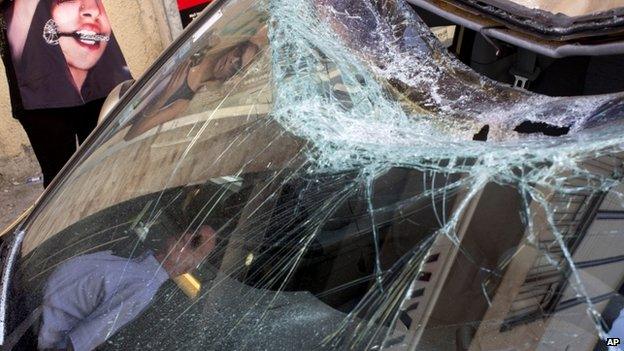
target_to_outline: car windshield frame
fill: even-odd
[[[0,312],[6,311],[10,292],[18,297],[9,306],[17,317],[3,313],[0,328],[9,329],[11,339],[33,341],[32,335],[45,335],[55,323],[35,315],[49,306],[51,294],[72,302],[76,289],[64,294],[60,278],[99,282],[122,281],[129,265],[131,283],[142,282],[147,274],[175,289],[156,290],[137,297],[149,311],[137,307],[137,314],[105,311],[95,346],[106,344],[112,348],[142,344],[127,334],[148,340],[147,330],[167,330],[153,335],[165,347],[178,347],[196,337],[207,345],[295,342],[302,340],[324,346],[400,343],[411,349],[420,343],[426,323],[454,298],[479,297],[470,311],[447,313],[453,324],[465,317],[484,326],[492,320],[513,326],[527,321],[525,313],[515,313],[509,319],[485,317],[503,294],[501,277],[514,273],[509,267],[542,262],[521,259],[537,237],[565,250],[576,245],[556,229],[554,216],[564,212],[572,193],[587,191],[584,201],[590,202],[613,183],[608,169],[586,169],[595,155],[611,157],[611,143],[621,140],[591,129],[611,127],[606,116],[620,116],[624,100],[616,95],[572,99],[545,97],[498,85],[467,69],[446,52],[420,19],[401,2],[389,1],[383,10],[355,6],[355,13],[315,7],[313,0],[300,12],[277,0],[269,13],[251,0],[224,0],[209,7],[130,90],[67,167],[2,250],[6,260],[0,288]],[[562,137],[516,137],[529,114],[549,128],[575,122]],[[584,287],[569,277],[579,273],[569,253],[556,259],[570,267],[556,288],[564,295]],[[191,70],[207,62],[222,63],[221,70],[202,71],[199,88],[192,88]],[[467,283],[466,294],[452,294],[453,280],[468,271],[480,278]],[[60,343],[73,344],[73,324],[70,329],[61,329]],[[577,215],[590,218],[601,204],[577,211]],[[396,63],[419,59],[423,65],[408,69]],[[374,18],[398,31],[376,30]],[[181,320],[199,327],[180,334]],[[497,242],[487,255],[480,244]],[[78,319],[86,322],[99,303]],[[330,29],[305,24],[328,21]],[[583,293],[594,312],[590,294]],[[263,334],[264,325],[277,326]],[[289,40],[290,28],[299,36]],[[168,262],[170,255],[183,267]],[[17,326],[30,319],[27,329]],[[343,41],[326,40],[338,35]],[[15,285],[9,287],[15,269]],[[162,323],[150,322],[157,315]]]

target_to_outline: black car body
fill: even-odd
[[[576,98],[552,98],[501,85],[475,73],[448,54],[408,5],[400,1],[270,1],[232,0],[214,2],[125,94],[32,210],[4,242],[0,309],[3,347],[12,349],[136,350],[140,349],[291,350],[342,349],[525,350],[546,347],[581,350],[600,346],[622,307],[621,287],[624,276],[621,235],[622,97],[617,94]],[[534,126],[535,133],[518,132],[521,125]]]

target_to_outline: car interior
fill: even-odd
[[[18,324],[30,321],[29,329],[17,328],[23,335],[16,345],[24,349],[36,345],[37,314],[47,279],[53,271],[65,262],[81,255],[110,250],[114,255],[131,259],[136,258],[148,250],[159,250],[168,236],[185,230],[179,219],[191,215],[195,222],[191,225],[208,224],[217,230],[216,248],[204,262],[191,273],[201,284],[198,294],[190,298],[173,280],[162,286],[149,308],[129,326],[110,338],[105,349],[123,349],[128,346],[130,332],[123,332],[128,328],[140,328],[142,321],[153,321],[156,316],[162,321],[163,333],[180,332],[212,312],[205,307],[213,303],[217,311],[227,304],[227,296],[248,291],[263,298],[292,294],[298,295],[289,302],[326,312],[322,317],[340,320],[355,310],[364,319],[366,314],[355,309],[375,281],[375,264],[378,259],[384,272],[401,263],[402,257],[439,228],[438,216],[448,215],[449,207],[441,204],[452,201],[455,194],[417,196],[454,180],[443,175],[433,179],[415,171],[395,168],[375,181],[372,204],[378,211],[374,219],[378,234],[373,235],[365,191],[356,187],[353,174],[299,177],[283,182],[272,174],[250,174],[212,179],[205,183],[186,187],[178,187],[126,201],[87,217],[53,236],[24,258],[24,263],[16,273],[19,291],[28,291],[14,316]],[[275,190],[279,196],[275,198],[263,198],[260,207],[253,201],[267,189]],[[233,342],[215,331],[213,337],[226,343]],[[219,288],[224,282],[233,286],[227,292]],[[310,240],[300,256],[301,241]],[[436,198],[437,209],[431,206],[431,196]],[[255,209],[252,215],[244,216],[251,208]],[[238,301],[236,310],[245,310]],[[320,342],[317,337],[309,342]],[[176,324],[172,321],[188,321]]]

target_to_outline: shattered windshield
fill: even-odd
[[[400,0],[230,0],[213,3],[151,73],[142,79],[85,152],[27,220],[11,291],[5,346],[22,349],[127,350],[131,349],[304,350],[328,349],[379,350],[591,350],[624,333],[623,307],[624,258],[622,185],[623,105],[619,94],[572,98],[545,97],[498,84],[475,73],[451,57],[411,8]]]

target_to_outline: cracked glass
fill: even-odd
[[[232,0],[213,3],[128,95],[27,220],[12,282],[5,347],[19,349],[127,350],[131,349],[306,350],[326,349],[381,350],[605,350],[607,340],[624,334],[622,286],[624,275],[622,168],[622,94],[567,98],[546,97],[498,84],[473,72],[451,57],[409,6],[399,0]]]

